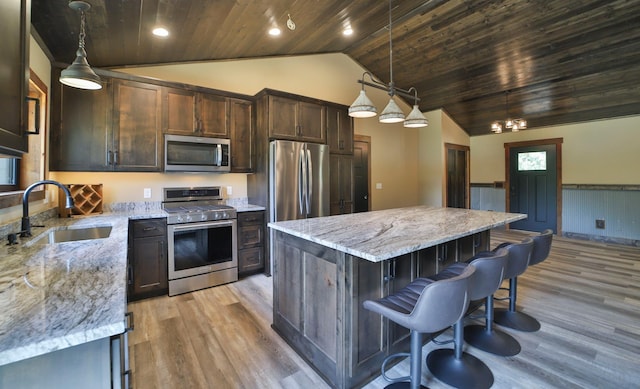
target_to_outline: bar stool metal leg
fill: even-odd
[[[422,368],[421,370],[422,356],[422,334],[414,330],[411,330],[410,350],[410,376],[408,377],[391,378],[386,375],[386,365],[389,360],[394,358],[407,356],[407,353],[399,353],[388,356],[384,361],[381,368],[382,375],[385,380],[392,382],[392,383],[386,386],[385,389],[429,389],[421,384]],[[405,380],[410,378],[410,383]]]
[[[534,332],[539,330],[541,326],[538,320],[527,314],[516,310],[517,288],[517,277],[509,279],[509,309],[500,308],[495,310],[494,316],[494,320],[498,325],[525,332]]]
[[[469,344],[479,349],[492,354],[502,356],[512,356],[517,354],[521,351],[521,347],[518,341],[510,335],[502,331],[493,328],[493,295],[486,297],[485,308],[485,325],[474,325],[466,326],[464,330],[464,340]]]
[[[454,326],[454,349],[443,348],[434,350],[428,354],[426,362],[428,368],[435,377],[447,384],[459,388],[472,388],[476,389],[489,388],[493,385],[494,379],[492,372],[483,362],[474,356],[462,351],[463,339],[463,319],[460,319]]]

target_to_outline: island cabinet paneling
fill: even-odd
[[[335,153],[353,155],[353,140],[354,134],[352,118],[348,114],[348,107],[340,108],[332,106],[328,106],[326,111],[327,113],[327,142],[331,153]]]
[[[238,276],[244,276],[265,270],[264,269],[264,238],[265,220],[264,211],[253,211],[251,212],[240,212],[237,216],[238,240]]]
[[[326,122],[325,113],[326,107],[320,103],[309,102],[287,97],[268,95],[268,129],[269,137],[273,139],[286,139],[306,142],[325,143],[326,139]]]
[[[170,88],[164,88],[163,95],[164,131],[169,134],[229,138],[228,101],[226,97],[210,93],[200,92],[186,89]]]
[[[0,153],[18,155],[28,151],[28,139],[25,133],[27,125],[27,106],[26,99],[28,92],[29,68],[30,25],[31,0],[3,0],[0,4],[0,23],[4,37],[0,42]]]
[[[167,234],[166,219],[162,218],[155,219],[130,220],[129,225],[128,258],[128,300],[132,301],[155,296],[164,295],[168,293]]]
[[[437,272],[440,255],[452,256],[454,262],[466,260],[466,256],[488,248],[489,230],[449,242],[378,262],[370,261],[276,230],[274,246],[274,275],[273,328],[300,354],[315,368],[332,387],[341,388],[360,387],[380,374],[380,366],[387,355],[398,352],[408,352],[410,340],[410,331],[375,313],[363,308],[364,301],[379,299],[394,293],[404,287],[416,278],[429,276]],[[425,336],[424,342],[430,340]]]
[[[353,155],[330,154],[330,214],[333,215],[352,213],[354,204],[353,201]]]

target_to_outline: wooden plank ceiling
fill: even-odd
[[[422,111],[444,108],[471,136],[490,133],[490,122],[507,117],[505,100],[508,91],[509,116],[528,119],[529,128],[640,114],[640,0],[468,0],[401,0],[393,0],[392,9],[393,74],[395,83],[400,88],[417,87]],[[86,0],[93,6],[87,14],[87,53],[91,66],[105,68],[132,65],[341,52],[347,54],[385,83],[389,83],[389,3],[384,1],[350,0]],[[67,0],[32,0],[32,24],[57,62],[71,63],[77,47],[80,16],[67,6]],[[162,24],[172,32],[169,38],[159,39],[149,33],[155,24]],[[277,24],[284,32],[277,38],[269,37],[266,30]],[[295,32],[285,28],[289,14],[296,24]],[[354,30],[353,36],[345,37],[340,32],[349,24]]]

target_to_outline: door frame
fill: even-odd
[[[559,237],[562,233],[562,148],[563,138],[552,138],[548,139],[544,139],[516,142],[504,143],[505,151],[505,211],[509,212],[510,206],[510,156],[512,148],[533,146],[550,145],[555,145],[556,159],[556,220],[557,234]]]
[[[368,143],[369,147],[368,146],[367,165],[367,179],[368,189],[367,187],[368,195],[367,199],[368,203],[368,210],[370,211],[372,210],[371,205],[371,199],[372,195],[371,188],[371,156],[372,152],[371,147],[371,136],[365,135],[354,134],[354,144],[356,141],[359,142]],[[354,184],[354,210],[355,208],[355,182]]]
[[[444,143],[445,151],[445,162],[444,166],[445,172],[445,195],[443,203],[447,206],[448,196],[449,190],[448,179],[448,169],[449,155],[448,150],[459,150],[465,152],[466,167],[465,165],[465,208],[470,210],[470,146],[454,144],[452,143]]]

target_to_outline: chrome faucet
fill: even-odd
[[[34,183],[27,187],[23,195],[23,212],[21,228],[20,235],[22,237],[27,237],[31,236],[31,228],[29,216],[28,202],[28,198],[32,190],[36,187],[41,185],[50,184],[56,185],[64,191],[66,195],[66,208],[72,208],[74,204],[73,198],[68,188],[64,185],[56,181],[50,180],[42,180]]]

